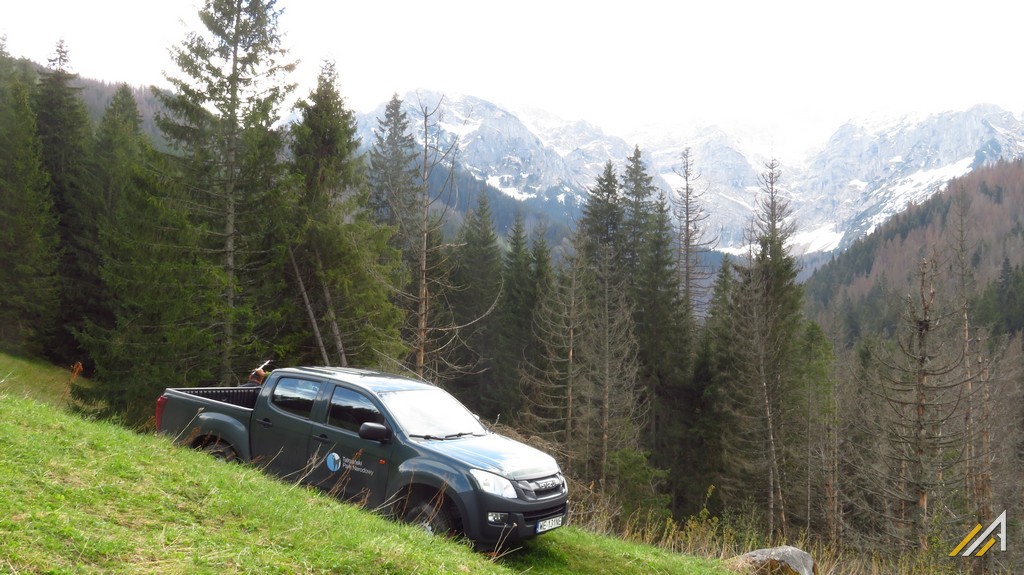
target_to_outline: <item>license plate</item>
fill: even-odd
[[[554,529],[562,526],[563,520],[563,516],[559,516],[537,522],[536,533],[540,533]]]

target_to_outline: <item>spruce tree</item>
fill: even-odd
[[[885,505],[873,510],[883,515],[887,535],[899,546],[927,551],[938,532],[972,496],[964,487],[970,485],[966,465],[973,462],[963,447],[971,441],[969,405],[981,398],[972,396],[972,388],[979,387],[981,373],[972,370],[964,363],[975,354],[964,353],[963,319],[967,304],[952,293],[945,270],[953,268],[934,253],[919,262],[914,290],[904,297],[904,310],[892,342],[881,342],[871,351],[872,371],[865,382],[882,411],[872,413],[872,430],[878,442],[870,447],[880,462],[880,472],[869,478],[874,492],[883,489]]]
[[[622,248],[621,230],[625,216],[619,192],[618,178],[613,164],[609,159],[598,177],[594,187],[590,189],[590,194],[577,227],[579,235],[578,247],[588,260],[596,258],[601,247],[611,248],[612,257],[617,258]]]
[[[190,187],[193,225],[204,232],[203,250],[195,254],[210,265],[210,288],[218,290],[222,306],[208,318],[209,328],[217,328],[218,338],[211,351],[217,354],[217,381],[235,384],[257,358],[264,357],[272,344],[259,327],[274,320],[275,311],[262,308],[261,299],[279,291],[278,280],[284,277],[285,259],[271,238],[283,233],[273,228],[280,223],[274,214],[282,213],[282,134],[273,127],[279,121],[278,108],[293,87],[284,78],[294,67],[288,60],[277,28],[280,12],[274,0],[207,0],[199,14],[205,29],[192,33],[173,51],[181,76],[167,75],[174,91],[157,93],[168,113],[157,118],[159,127],[181,156],[178,178]]]
[[[743,455],[733,461],[751,471],[750,481],[762,485],[757,490],[752,483],[745,486],[745,492],[760,493],[769,534],[787,535],[791,521],[787,507],[795,487],[786,465],[796,460],[791,454],[798,451],[807,438],[793,434],[792,418],[802,416],[805,397],[794,358],[803,326],[801,286],[797,282],[798,264],[787,245],[795,230],[780,184],[781,173],[777,161],[766,163],[760,179],[761,189],[748,240],[751,249],[746,267],[738,268],[739,280],[731,314],[732,328],[743,345],[736,350],[742,357],[732,393],[736,429],[745,430],[736,439],[737,451]]]
[[[507,413],[517,413],[522,406],[522,399],[518,392],[518,368],[528,354],[533,318],[538,291],[533,266],[533,255],[528,244],[522,213],[517,210],[513,224],[507,239],[507,246],[502,263],[503,286],[497,314],[498,339],[493,361],[494,366],[493,381],[507,402],[503,410]]]
[[[641,274],[642,256],[648,238],[651,221],[654,216],[656,188],[653,184],[653,177],[648,174],[638,145],[632,155],[627,158],[624,171],[621,177],[621,189],[623,216],[621,235],[623,244],[620,264],[623,268],[624,276],[631,292],[635,291],[635,279]],[[631,297],[637,294],[631,293]]]
[[[681,181],[672,197],[673,214],[676,221],[676,237],[679,302],[677,315],[678,329],[675,359],[679,377],[663,389],[663,396],[669,398],[669,413],[661,416],[671,422],[658,435],[667,447],[653,451],[656,457],[663,453],[674,451],[673,461],[694,463],[685,467],[675,465],[669,479],[674,496],[673,509],[680,513],[697,513],[705,502],[710,476],[719,469],[716,445],[719,437],[714,431],[715,418],[710,408],[716,405],[711,390],[715,389],[711,381],[712,367],[709,359],[711,339],[707,329],[701,330],[701,320],[707,317],[708,295],[714,274],[706,265],[707,258],[717,243],[717,238],[708,236],[707,215],[701,201],[707,187],[699,187],[701,177],[696,168],[691,150],[687,148],[680,154],[680,165],[673,169]]]
[[[95,416],[112,418],[132,426],[144,426],[152,416],[152,400],[166,387],[184,387],[211,380],[210,363],[203,359],[213,341],[205,323],[217,304],[215,291],[208,288],[207,266],[196,258],[200,239],[185,210],[187,194],[164,175],[171,170],[142,133],[140,116],[130,88],[120,86],[98,127],[96,176],[106,189],[104,214],[99,227],[100,274],[113,318],[111,324],[89,323],[79,336],[97,366],[93,382],[77,381],[71,390],[75,408]]]
[[[412,254],[415,243],[418,217],[417,202],[418,179],[417,150],[416,143],[412,134],[408,116],[403,107],[403,102],[395,93],[385,107],[384,117],[377,119],[378,124],[374,132],[374,139],[369,155],[369,172],[370,194],[368,209],[376,222],[398,228],[393,242],[403,253]],[[410,269],[416,267],[410,262]]]
[[[691,427],[684,432],[684,449],[696,461],[685,483],[676,483],[676,507],[696,512],[700,510],[710,486],[715,486],[719,496],[740,493],[744,489],[733,467],[728,466],[738,457],[738,442],[733,440],[736,432],[733,406],[743,400],[733,395],[745,391],[733,385],[740,369],[741,358],[736,352],[742,345],[732,325],[737,287],[735,265],[729,256],[724,256],[712,284],[707,316],[700,334],[688,394],[692,417]],[[704,455],[694,458],[694,453]]]
[[[679,459],[672,453],[678,444],[670,439],[669,428],[675,425],[684,425],[682,415],[688,409],[679,403],[679,390],[689,368],[686,362],[690,352],[685,347],[680,319],[681,307],[672,223],[667,199],[661,194],[654,204],[639,247],[640,265],[633,287],[635,331],[639,348],[640,375],[647,399],[652,405],[644,444],[655,454],[656,464],[663,467],[678,465]]]
[[[59,238],[48,177],[43,165],[42,151],[28,87],[14,71],[13,63],[0,42],[0,348],[18,353],[37,355],[42,354],[48,333],[52,329],[59,293],[57,270],[59,258]]]
[[[582,290],[585,329],[580,334],[579,356],[586,382],[581,404],[584,445],[580,446],[585,455],[585,479],[597,481],[609,489],[613,488],[615,477],[612,471],[612,457],[618,451],[640,449],[639,439],[646,419],[648,405],[644,400],[639,379],[638,350],[633,328],[632,311],[616,266],[611,246],[603,246],[597,250],[584,278]]]
[[[70,50],[61,40],[36,89],[33,101],[44,169],[49,175],[50,191],[57,216],[61,248],[59,275],[61,279],[61,297],[58,305],[57,325],[47,349],[48,356],[63,365],[81,361],[89,374],[92,370],[92,362],[76,337],[89,321],[107,323],[109,319],[101,289],[98,270],[96,212],[98,208],[96,183],[91,180],[91,126],[79,93],[80,89],[73,85],[78,76],[70,71]]]
[[[441,129],[445,100],[443,96],[435,103],[419,102],[417,119],[420,145],[417,162],[418,178],[414,190],[415,217],[411,227],[414,238],[408,260],[412,262],[413,280],[410,290],[403,294],[410,310],[408,326],[413,354],[410,369],[419,376],[441,382],[457,374],[465,373],[468,367],[461,364],[455,354],[459,347],[453,344],[460,339],[460,326],[454,323],[455,313],[450,306],[452,295],[460,286],[451,284],[451,264],[446,260],[450,251],[443,244],[446,207],[453,204],[458,191],[455,182],[455,162],[459,144],[458,139],[448,140]]]
[[[564,258],[554,271],[551,283],[541,294],[532,325],[531,347],[536,350],[531,359],[523,363],[519,371],[523,399],[526,403],[518,418],[520,426],[530,433],[543,438],[558,450],[563,470],[572,477],[583,477],[587,466],[587,431],[589,427],[585,422],[589,409],[584,405],[583,398],[591,395],[583,364],[580,360],[580,344],[587,320],[583,290],[585,270],[583,259],[576,253]]]
[[[368,189],[363,159],[359,154],[354,114],[346,108],[337,86],[337,73],[333,63],[329,62],[322,67],[317,86],[307,99],[297,105],[301,118],[291,129],[294,172],[302,182],[296,199],[295,239],[288,249],[294,286],[288,290],[294,296],[296,307],[304,308],[310,323],[293,321],[296,330],[292,338],[302,349],[320,348],[323,362],[341,365],[388,366],[403,354],[399,331],[402,315],[389,298],[401,263],[400,254],[387,245],[394,228],[374,225],[367,210]],[[322,332],[332,345],[312,341],[312,336]],[[332,349],[333,363],[327,356],[327,347]],[[315,361],[321,357],[301,355]]]
[[[460,354],[460,363],[465,372],[455,384],[464,390],[463,395],[472,408],[479,410],[482,415],[492,418],[509,407],[509,401],[514,398],[509,392],[498,387],[494,372],[494,359],[498,352],[500,324],[497,310],[502,291],[502,265],[501,252],[486,193],[481,189],[475,209],[469,212],[460,230],[454,256],[453,283],[459,288],[452,296],[456,322],[461,328],[461,337],[464,347]]]

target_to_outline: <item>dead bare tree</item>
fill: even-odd
[[[958,324],[962,309],[942,304],[938,298],[936,274],[939,267],[937,256],[922,259],[916,272],[917,292],[906,298],[903,316],[893,347],[879,346],[874,356],[879,365],[877,393],[889,410],[883,431],[888,444],[885,456],[887,471],[879,487],[893,502],[891,521],[897,538],[921,550],[928,550],[930,536],[946,520],[951,495],[964,485],[964,460],[962,449],[967,436],[962,424],[970,382],[964,369],[964,352]]]
[[[718,235],[710,236],[706,221],[709,217],[702,204],[702,198],[707,190],[707,185],[700,186],[701,174],[696,170],[691,150],[688,146],[681,154],[681,164],[673,169],[674,173],[682,179],[682,185],[676,188],[672,198],[674,215],[677,221],[677,267],[679,271],[682,300],[687,307],[687,315],[691,318],[699,317],[704,309],[710,287],[710,282],[714,272],[701,259],[718,246]]]

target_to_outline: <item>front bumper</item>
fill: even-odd
[[[565,525],[568,519],[568,492],[564,483],[557,492],[543,497],[535,497],[532,492],[529,499],[521,495],[518,499],[508,499],[498,496],[477,491],[474,504],[463,510],[463,525],[466,535],[477,544],[491,544],[526,539]]]

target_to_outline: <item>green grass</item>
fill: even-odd
[[[217,462],[204,454],[175,446],[163,437],[139,434],[109,423],[86,420],[57,408],[71,373],[0,355],[0,573],[100,574],[343,573],[402,574],[467,573],[621,574],[625,573],[698,575],[729,574],[719,562],[692,558],[567,527],[537,538],[495,560],[461,542],[432,538],[421,530],[382,518],[314,491],[275,480],[250,467]]]
[[[42,402],[61,407],[67,407],[69,403],[69,392],[72,375],[71,365],[64,369],[0,352],[0,381],[4,382],[0,387],[0,391],[6,391],[13,395],[30,397]]]
[[[556,575],[576,574],[613,575],[628,573],[648,574],[713,575],[732,573],[722,567],[721,562],[677,554],[654,547],[635,544],[618,539],[598,536],[579,529],[565,528],[550,534],[525,542],[521,550],[502,559],[501,563],[519,573],[536,573]]]

